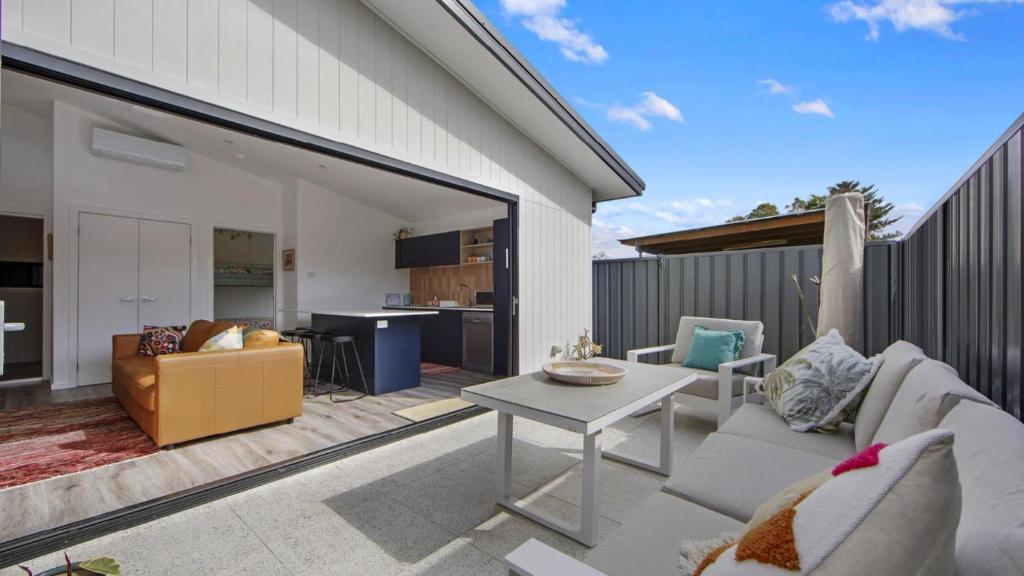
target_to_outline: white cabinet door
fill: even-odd
[[[163,326],[188,324],[190,316],[191,259],[190,226],[185,224],[148,220],[141,220],[139,235],[139,319],[137,328],[140,332],[145,325]]]
[[[139,313],[138,289],[139,277],[139,223],[138,219],[83,213],[79,213],[78,320],[77,324],[78,372],[78,386],[108,382],[112,379],[110,371],[113,334],[137,333]]]

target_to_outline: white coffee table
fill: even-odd
[[[602,456],[668,476],[672,470],[674,414],[672,395],[697,379],[696,371],[676,366],[660,366],[606,359],[598,361],[626,368],[630,372],[617,383],[605,386],[578,386],[559,383],[551,379],[542,371],[499,380],[462,389],[461,396],[464,400],[498,411],[496,486],[498,504],[589,546],[595,546],[599,516],[599,464]],[[511,494],[513,415],[583,434],[583,478],[580,528],[575,529],[524,507]],[[659,462],[652,463],[609,452],[601,452],[601,434],[604,429],[641,408],[661,400],[661,433]]]

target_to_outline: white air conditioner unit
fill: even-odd
[[[186,153],[183,147],[93,127],[92,137],[92,152],[99,156],[141,164],[177,171],[183,171],[186,166]]]

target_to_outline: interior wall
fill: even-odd
[[[377,309],[384,305],[386,292],[408,292],[409,280],[408,270],[395,270],[393,232],[410,224],[391,215],[366,206],[339,194],[299,179],[296,183],[296,228],[295,232],[296,270],[292,273],[296,279],[296,309],[305,310],[317,309],[342,310]]]
[[[215,226],[274,232],[281,227],[281,188],[279,184],[192,153],[188,153],[188,167],[179,172],[94,156],[90,151],[91,131],[94,126],[125,132],[131,131],[103,118],[60,102],[54,102],[53,132],[54,314],[54,387],[74,385],[74,356],[77,334],[76,298],[77,264],[73,257],[77,249],[77,213],[81,210],[184,222],[192,224],[192,250],[193,282],[191,298],[192,319],[213,316],[212,230]]]
[[[2,130],[0,130],[0,147],[4,151],[0,156],[0,213],[41,218],[44,234],[52,232],[53,164],[52,125],[49,106],[35,115],[4,105],[0,111],[3,116]],[[51,379],[52,329],[52,290],[53,270],[51,261],[44,259],[44,286],[40,295],[31,297],[17,307],[39,307],[39,312],[29,310],[27,316],[37,324],[34,334],[27,325],[28,340],[36,340],[39,344],[26,342],[30,358],[40,354],[43,365],[43,378]],[[0,295],[0,299],[11,300],[11,309],[15,307],[13,295]],[[40,251],[46,239],[37,237]],[[20,293],[16,300],[25,300]]]

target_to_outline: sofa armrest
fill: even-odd
[[[523,576],[605,576],[603,573],[534,539],[530,539],[506,556],[504,562],[510,573]]]
[[[755,364],[764,363],[766,373],[774,369],[776,361],[776,356],[772,354],[763,353],[744,358],[742,358],[728,362],[723,363],[719,365],[719,370],[726,366],[730,371],[742,367]]]
[[[138,356],[139,349],[141,344],[141,334],[123,334],[119,335],[114,335],[112,339],[112,356],[114,361],[132,357]]]
[[[669,351],[673,351],[675,347],[674,343],[673,344],[665,345],[627,351],[627,360],[633,362],[638,362],[640,356]]]

